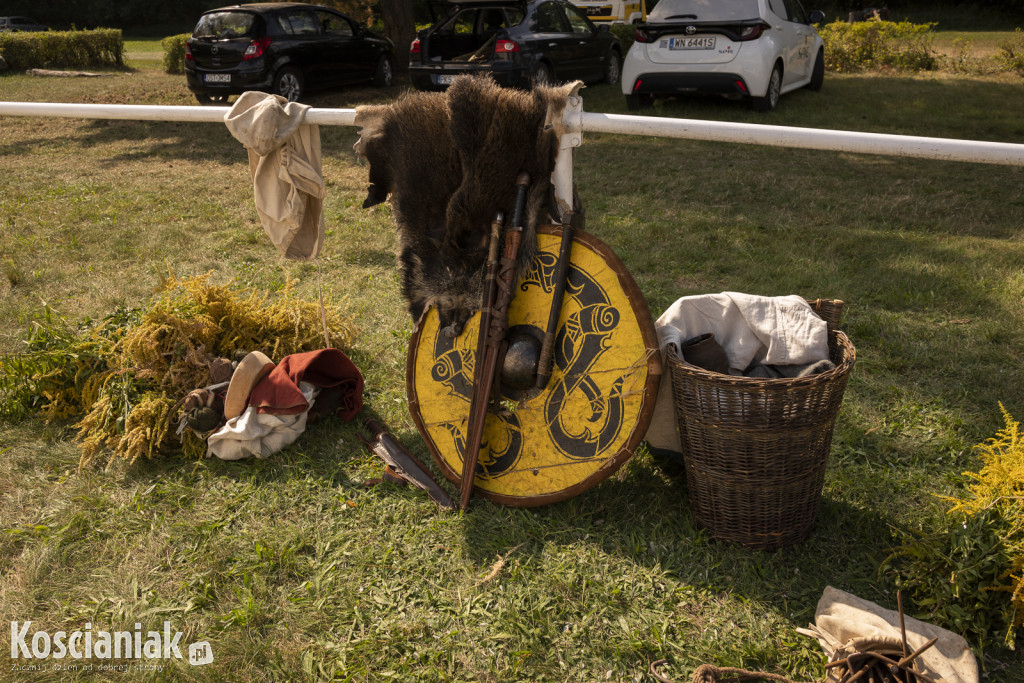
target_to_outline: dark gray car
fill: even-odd
[[[281,95],[292,101],[298,101],[307,90],[367,82],[380,86],[392,85],[394,72],[394,51],[391,41],[368,30],[347,16],[327,7],[296,3],[256,3],[211,10],[202,15],[186,44],[185,73],[188,87],[200,103],[224,103],[228,96],[254,90]]]
[[[42,24],[29,17],[19,16],[6,16],[0,18],[0,32],[35,32],[48,31],[51,29],[46,25]]]
[[[620,79],[622,55],[618,38],[610,33],[606,25],[597,26],[588,19],[584,11],[563,0],[454,0],[445,6],[445,16],[428,29],[421,31],[410,49],[410,74],[413,85],[420,90],[444,90],[458,74],[490,73],[500,85],[528,88],[533,84],[578,80],[588,82],[603,81],[614,84]]]

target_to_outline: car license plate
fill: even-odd
[[[231,74],[204,74],[203,79],[205,83],[231,83]]]
[[[456,75],[452,74],[444,74],[435,76],[437,85],[450,85],[455,79]]]
[[[673,50],[694,50],[715,49],[716,37],[712,36],[703,36],[701,37],[675,37],[662,40],[660,46]]]

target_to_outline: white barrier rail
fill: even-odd
[[[583,113],[583,131],[667,137],[836,151],[1006,165],[1024,165],[1024,144],[1005,143],[844,131],[836,130],[652,117],[643,117],[595,113]]]
[[[846,152],[923,158],[952,161],[1024,166],[1024,144],[990,142],[753,124],[580,112],[568,114],[566,122],[573,131],[665,137]],[[0,102],[0,115],[192,122],[222,122],[226,107],[128,105]],[[354,125],[355,109],[311,108],[305,117],[308,122],[320,125]]]
[[[18,102],[0,102],[0,115],[55,117],[94,119],[194,122],[224,122],[224,115],[231,107],[136,105],[84,104]],[[312,108],[307,112],[306,121],[318,125],[354,125],[355,109],[334,109]]]

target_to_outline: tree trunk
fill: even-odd
[[[380,10],[386,36],[394,43],[396,60],[396,71],[403,73],[408,71],[408,51],[415,34],[410,2],[406,0],[381,0]]]

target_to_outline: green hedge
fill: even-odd
[[[937,63],[935,54],[932,50],[934,23],[919,24],[873,20],[853,23],[835,22],[820,26],[818,30],[824,42],[825,48],[826,69],[839,72],[855,72],[867,69],[888,68],[903,71],[917,71],[933,69]]]
[[[186,41],[192,35],[189,33],[184,33],[163,38],[161,44],[164,52],[163,59],[163,68],[166,73],[171,74],[180,74],[184,73],[184,60]]]
[[[610,31],[620,39],[623,58],[627,53],[635,41],[635,26],[631,24],[611,24]]]
[[[32,68],[71,67],[122,67],[124,63],[124,44],[121,29],[98,29],[82,31],[63,31],[0,33],[0,53],[11,70],[24,70]]]
[[[1000,45],[996,58],[997,62],[1004,70],[1017,72],[1019,75],[1024,76],[1024,33],[1017,27],[1014,37],[1009,41]]]

